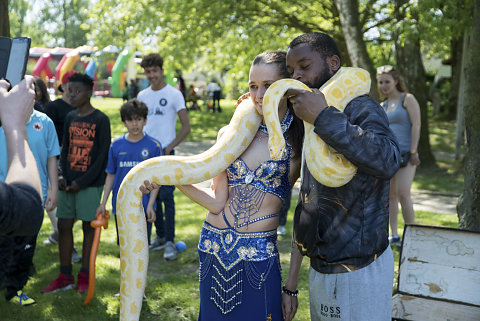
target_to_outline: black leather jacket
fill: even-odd
[[[363,95],[352,100],[342,112],[331,106],[324,109],[315,121],[315,132],[328,144],[342,154],[358,168],[357,173],[350,182],[343,186],[336,188],[324,186],[314,179],[305,163],[303,167],[302,182],[298,204],[295,211],[294,224],[294,238],[301,252],[311,258],[311,266],[320,273],[341,273],[361,268],[369,264],[388,247],[388,207],[389,181],[399,168],[400,154],[397,142],[389,127],[389,123],[385,113],[381,106],[367,95]]]

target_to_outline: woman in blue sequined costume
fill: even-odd
[[[283,320],[281,300],[281,271],[277,246],[277,228],[279,224],[279,213],[283,200],[289,196],[293,185],[299,176],[303,135],[303,123],[295,117],[285,98],[279,104],[279,117],[282,121],[282,129],[287,142],[286,152],[281,160],[275,161],[270,159],[268,147],[268,133],[266,127],[262,124],[253,140],[242,155],[229,166],[226,171],[213,178],[211,188],[203,188],[197,185],[177,186],[181,191],[194,201],[203,206],[208,210],[201,234],[198,247],[199,255],[200,302],[199,321],[222,320],[260,321],[271,320]],[[286,53],[282,51],[268,51],[257,56],[252,63],[249,75],[249,93],[257,111],[262,115],[262,102],[265,91],[276,80],[289,77],[286,67]],[[218,133],[221,137],[223,129]]]

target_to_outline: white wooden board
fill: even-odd
[[[412,321],[480,321],[480,307],[471,306],[431,299],[420,298],[406,295],[397,294],[393,297],[392,308],[392,318],[396,319]]]
[[[398,288],[399,292],[431,298],[435,298],[480,306],[480,233],[468,232],[451,229],[434,228],[413,225],[406,227],[405,231],[400,262]],[[475,320],[480,321],[480,316]]]

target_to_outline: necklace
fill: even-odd
[[[282,121],[281,122],[282,133],[285,135],[285,134],[288,130],[293,120],[293,115],[291,114],[290,113],[288,109]],[[262,123],[263,124],[260,124],[259,130],[263,132],[268,135],[268,131],[266,125]]]
[[[386,105],[386,110],[384,111],[388,112],[392,112],[396,107],[396,103],[394,102],[389,102],[387,98]]]

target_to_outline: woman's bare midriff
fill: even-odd
[[[249,218],[250,220],[279,212],[281,207],[281,200],[277,197],[271,194],[267,193],[260,209],[256,214]],[[279,224],[279,220],[278,216],[272,218],[261,220],[243,227],[236,230],[239,232],[257,232],[273,230],[277,228]],[[207,212],[206,221],[213,226],[219,228],[226,228],[228,227],[225,222],[223,216],[221,212],[217,214],[209,212]],[[225,208],[224,209],[225,215],[231,226],[233,227],[234,223],[234,218],[233,214],[229,211],[228,205],[231,199],[229,199]]]

